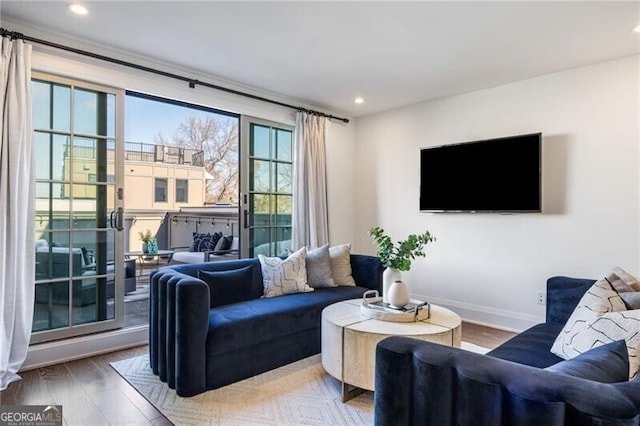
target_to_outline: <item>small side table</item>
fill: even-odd
[[[124,255],[126,259],[137,258],[137,261],[140,267],[139,269],[138,277],[142,276],[142,270],[145,266],[150,265],[157,267],[161,265],[160,261],[163,260],[167,265],[170,264],[172,259],[175,252],[174,250],[158,250],[158,252],[153,254],[140,251],[125,252]]]

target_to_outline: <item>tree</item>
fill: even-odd
[[[196,152],[204,152],[204,167],[214,178],[207,183],[207,202],[238,202],[238,119],[208,115],[207,116],[189,117],[185,122],[181,123],[174,133],[173,137],[170,141],[161,134],[157,135],[155,139],[156,144],[190,149]]]

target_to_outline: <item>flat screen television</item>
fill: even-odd
[[[420,211],[429,212],[541,212],[541,159],[542,139],[541,132],[500,138],[423,148],[420,153]]]

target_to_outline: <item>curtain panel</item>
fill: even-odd
[[[34,298],[35,255],[34,244],[34,170],[31,89],[31,46],[22,41],[2,38],[0,59],[0,244],[0,390],[4,390],[12,382],[20,379],[18,372],[26,358],[31,334]]]
[[[292,247],[296,249],[307,246],[316,247],[329,243],[326,162],[326,118],[298,111],[296,115],[296,134],[294,152],[294,179]]]

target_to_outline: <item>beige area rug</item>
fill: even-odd
[[[112,367],[140,393],[172,422],[177,425],[288,425],[373,425],[373,392],[366,392],[345,403],[341,402],[341,383],[323,370],[319,354],[245,380],[189,398],[178,397],[175,392],[152,373],[147,355],[111,363]],[[463,342],[462,348],[483,354],[487,349]]]

